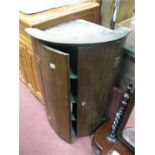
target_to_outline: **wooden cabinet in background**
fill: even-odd
[[[110,28],[112,20],[113,20],[113,17],[116,3],[115,5],[115,2],[119,3],[116,5],[120,6],[118,8],[117,16],[116,14],[116,19],[115,23],[118,24],[120,22],[132,17],[134,15],[135,5],[135,0],[116,0],[118,1],[114,0],[101,0],[101,23],[100,21],[101,25],[102,25],[106,27]]]
[[[19,37],[20,41],[19,44],[20,48],[19,55],[19,61],[20,63],[19,68],[20,78],[26,85],[37,98],[43,103],[43,98],[40,90],[40,86],[38,82],[38,78],[36,74],[36,67],[34,61],[34,54],[32,49],[32,45],[30,37],[25,33],[25,28],[32,27],[34,27],[42,29],[48,28],[50,26],[65,22],[66,21],[79,18],[96,23],[99,23],[99,11],[100,11],[98,3],[92,2],[86,1],[88,2],[81,2],[74,4],[65,6],[55,9],[53,9],[34,14],[27,15],[23,13],[20,12],[19,16],[20,18],[20,33]]]
[[[20,41],[19,46],[20,44],[19,59],[19,71],[21,80],[25,83],[30,90],[40,99],[42,98],[40,91],[39,86],[38,80],[36,74],[36,67],[34,61],[34,55],[28,48],[25,43],[21,40]]]
[[[20,45],[19,58],[20,58],[19,61],[19,69],[20,73],[19,71],[20,77],[23,81],[24,81],[28,83],[27,71],[26,68],[23,67],[26,66],[25,55],[26,48],[25,47],[23,42],[21,40],[19,44]]]

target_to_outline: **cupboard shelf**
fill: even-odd
[[[74,128],[72,124],[71,129],[71,133],[72,137],[76,137],[76,133]]]
[[[76,119],[73,113],[71,115],[71,119],[72,121],[76,121]]]
[[[70,79],[77,79],[77,75],[71,70],[70,71]]]
[[[72,105],[74,103],[76,103],[76,97],[72,95],[71,96],[71,101]]]

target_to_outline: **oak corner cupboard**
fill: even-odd
[[[25,31],[31,36],[39,80],[44,101],[47,115],[49,122],[57,134],[68,143],[71,143],[71,139],[73,130],[77,136],[86,136],[94,132],[94,131],[99,125],[105,121],[105,114],[107,106],[109,93],[110,94],[113,83],[115,72],[121,58],[121,48],[128,33],[129,33],[129,29],[122,28],[115,30],[111,30],[93,23],[80,19],[76,19],[42,30],[35,28],[29,28]]]

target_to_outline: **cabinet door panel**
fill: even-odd
[[[121,41],[116,42],[106,43],[104,45],[97,47],[99,46],[79,48],[78,53],[78,95],[77,116],[77,135],[80,136],[85,136],[91,134],[100,124],[104,122],[105,118],[105,114],[107,107],[108,100],[112,87],[113,83],[113,79],[115,71],[115,59],[118,54],[118,51],[120,51],[120,45]]]
[[[30,53],[27,49],[27,56],[26,57],[27,61],[26,59],[27,63],[27,67],[29,72],[30,82],[32,86],[32,87],[36,92],[40,91],[39,88],[38,83],[35,72],[36,70],[34,62],[34,54]]]
[[[23,51],[22,53],[23,49],[21,45],[21,44],[20,42],[19,55],[19,70],[20,78],[24,79],[22,80],[25,81],[24,73],[23,62],[23,53],[22,55]]]
[[[71,129],[70,108],[70,103],[69,88],[70,84],[69,79],[69,55],[65,53],[59,51],[48,47],[38,42],[37,43],[38,52],[40,59],[40,68],[42,76],[42,80],[44,89],[45,92],[42,92],[42,94],[45,93],[46,101],[46,110],[49,121],[52,126],[56,132],[61,138],[70,143],[71,141]]]
[[[19,64],[21,77],[24,81],[25,82],[29,84],[30,84],[29,72],[28,71],[26,59],[26,48],[24,44],[20,41],[19,46],[20,46],[19,51],[20,49],[19,54],[19,61],[20,59]]]
[[[36,75],[36,68],[34,59],[34,55],[32,51],[30,51],[27,45],[27,44],[24,43],[22,39],[20,39],[19,46],[20,44],[19,59],[19,66],[20,72],[19,72],[21,80],[22,80],[37,98],[42,102],[43,102],[42,100],[42,96],[40,92],[40,88],[38,83],[38,79]]]

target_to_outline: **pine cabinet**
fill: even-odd
[[[125,29],[121,28],[113,31],[104,27],[83,20],[77,19],[54,26],[44,30],[40,30],[35,28],[29,28],[25,30],[32,38],[33,46],[40,86],[44,101],[48,120],[55,131],[60,137],[69,143],[71,143],[72,130],[73,132],[74,130],[77,136],[86,136],[94,132],[97,127],[106,120],[105,114],[107,109],[109,96],[112,89],[114,79],[116,70],[122,55],[122,51],[121,49],[127,34],[129,33],[129,29]]]
[[[39,98],[42,99],[42,97],[40,91],[39,85],[37,77],[36,68],[34,60],[34,55],[32,51],[30,50],[29,49],[23,41],[24,40],[20,39],[20,44],[19,42],[20,47],[19,56],[19,72],[21,80],[25,83],[30,90]]]

